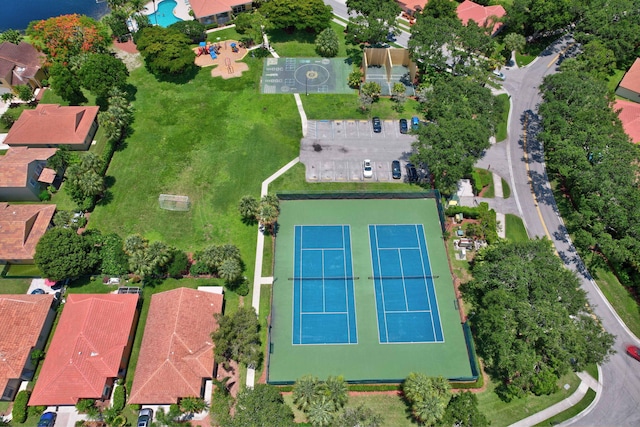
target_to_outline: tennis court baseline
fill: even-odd
[[[295,225],[293,295],[293,344],[357,344],[357,335],[355,315],[354,283],[351,247],[350,225],[325,225],[319,226]]]
[[[411,343],[444,342],[442,328],[425,238],[423,224],[410,224],[408,225],[369,225],[369,231],[379,335],[380,343]]]

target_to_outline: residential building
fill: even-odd
[[[17,121],[13,124],[6,137],[4,143],[12,147],[23,146],[36,148],[68,146],[72,150],[85,150],[89,149],[98,127],[97,118],[99,107],[95,106],[62,106],[55,104],[39,104],[36,109],[23,111]]]
[[[503,6],[499,5],[489,6],[483,6],[469,0],[465,0],[457,6],[457,15],[465,26],[470,20],[476,22],[478,26],[487,28],[492,36],[498,33],[503,28],[503,23],[499,20],[506,15],[506,11]]]
[[[0,400],[7,401],[13,400],[22,382],[32,380],[35,372],[35,366],[32,360],[31,355],[34,350],[44,350],[56,314],[53,294],[43,295],[0,295],[0,353],[2,360],[0,367],[0,388],[3,392]]]
[[[215,24],[222,25],[231,20],[233,16],[243,12],[252,10],[252,1],[242,0],[190,0],[190,5],[196,19],[204,25]]]
[[[0,201],[39,201],[39,195],[42,190],[53,183],[56,177],[56,171],[46,168],[47,160],[53,156],[57,150],[56,148],[41,148],[13,147],[8,150],[4,156],[0,156]]]
[[[640,104],[634,102],[622,100],[616,100],[613,107],[615,111],[619,111],[619,118],[622,123],[625,133],[629,136],[633,143],[640,143]]]
[[[9,42],[4,42],[0,44],[0,94],[14,91],[15,86],[22,85],[27,85],[34,89],[42,87],[42,80],[47,79],[47,74],[43,66],[46,56],[40,52],[33,46],[25,42],[21,42],[17,45]]]
[[[627,72],[619,84],[618,88],[616,90],[616,94],[629,100],[640,103],[640,58],[637,58]]]
[[[53,406],[76,405],[80,399],[109,399],[115,382],[119,378],[124,378],[129,357],[134,338],[138,315],[138,294],[70,294],[68,296],[29,402],[30,406]]]
[[[180,288],[153,295],[148,314],[132,387],[128,402],[134,404],[176,404],[180,398],[192,396],[204,397],[205,382],[214,377],[215,367],[211,334],[218,326],[213,314],[222,313],[223,303],[223,293],[215,293],[187,288]]]
[[[56,205],[30,204],[11,205],[0,202],[0,263],[19,264],[33,264],[36,245],[40,239],[49,227],[56,209]]]

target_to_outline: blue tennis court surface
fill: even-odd
[[[423,226],[419,224],[411,225],[370,225],[369,229],[379,335],[380,343],[444,342],[444,340],[426,244]]]
[[[350,227],[346,225],[316,226],[297,226],[295,228],[293,295],[293,344],[357,344],[353,273],[351,249]]]

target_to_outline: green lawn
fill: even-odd
[[[10,264],[6,270],[5,276],[11,278],[36,278],[41,277],[42,274],[38,267],[33,264]]]
[[[626,70],[615,70],[614,75],[610,76],[608,81],[607,86],[610,91],[615,91],[626,72]]]
[[[290,34],[282,30],[275,30],[268,33],[269,42],[272,48],[277,52],[280,57],[319,57],[315,50],[315,42],[316,34],[304,31],[295,31]],[[345,42],[345,35],[344,33],[345,27],[331,21],[331,26],[337,35],[340,46],[337,57],[347,57],[347,48]]]
[[[255,254],[256,227],[243,224],[237,210],[237,203],[244,194],[259,196],[261,182],[297,155],[301,133],[300,121],[293,98],[288,95],[260,95],[257,90],[262,68],[262,60],[247,58],[250,69],[240,78],[226,80],[210,77],[210,70],[204,69],[188,84],[159,82],[142,67],[133,71],[129,80],[137,89],[134,107],[136,113],[132,135],[126,140],[126,149],[116,152],[106,175],[114,182],[106,202],[99,204],[91,216],[89,226],[105,233],[115,232],[123,237],[138,232],[152,241],[160,240],[190,253],[211,244],[231,243],[237,245],[247,266],[246,276],[252,278]],[[162,211],[157,204],[160,193],[189,195],[192,207],[189,212]]]
[[[523,419],[548,407],[566,398],[575,392],[581,380],[573,373],[569,373],[561,378],[558,384],[560,390],[551,395],[539,396],[529,395],[526,397],[512,401],[508,403],[502,401],[494,391],[496,385],[493,381],[488,381],[486,391],[477,394],[479,402],[479,408],[487,417],[491,422],[491,427],[496,427],[507,426],[519,420]],[[569,384],[570,388],[567,390],[563,389],[564,384]]]
[[[596,397],[596,393],[591,389],[589,389],[584,397],[574,406],[560,413],[555,416],[548,419],[543,422],[536,425],[537,426],[545,427],[546,426],[555,426],[580,414],[583,410],[587,408]]]
[[[505,199],[509,198],[511,194],[511,191],[509,186],[505,179],[502,178],[503,197]]]
[[[518,242],[523,242],[529,240],[529,238],[523,223],[522,219],[516,215],[512,214],[505,214],[505,221],[507,223],[502,225],[505,227],[505,234],[507,239]]]
[[[501,94],[496,97],[497,99],[497,104],[501,105],[502,111],[501,117],[496,129],[496,133],[495,137],[497,142],[501,142],[507,138],[508,118],[510,108],[510,104],[509,100],[510,96],[507,94]]]
[[[2,277],[4,278],[0,278],[0,294],[26,294],[31,282],[31,279],[15,278],[6,278]]]

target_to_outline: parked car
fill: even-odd
[[[640,361],[640,348],[634,345],[628,345],[626,349],[627,354],[637,360]]]
[[[371,178],[373,175],[373,171],[372,167],[371,160],[367,159],[365,159],[363,163],[363,174],[364,178]]]
[[[57,413],[53,412],[46,412],[41,415],[41,416],[39,421],[37,425],[39,427],[54,427],[57,416]]]
[[[399,121],[399,125],[400,133],[402,134],[406,134],[408,131],[408,121],[405,119],[400,119]]]
[[[46,293],[43,289],[39,288],[37,288],[31,291],[32,296],[33,295],[37,295],[46,294]]]
[[[381,133],[382,131],[382,126],[381,121],[379,117],[373,117],[372,119],[373,131],[376,133]]]
[[[408,182],[412,183],[413,182],[417,182],[418,180],[418,174],[416,169],[414,165],[410,163],[406,163],[406,174]]]
[[[505,77],[503,73],[498,70],[494,70],[493,73],[494,76],[501,80],[505,80],[506,77]]]
[[[411,127],[413,131],[417,131],[418,130],[420,125],[420,121],[418,117],[417,116],[413,116],[411,120]]]
[[[152,423],[153,415],[153,410],[149,408],[143,408],[139,410],[137,425],[137,427],[150,427]]]
[[[393,162],[392,160],[392,178],[395,179],[400,179],[401,177],[401,170],[400,163],[398,160],[394,160]]]

